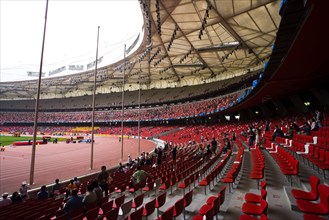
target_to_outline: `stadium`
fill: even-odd
[[[40,62],[40,73],[28,72],[40,79],[0,82],[0,166],[0,219],[210,219],[329,219],[329,111],[329,73],[329,32],[325,24],[328,19],[329,2],[318,0],[186,0],[182,1],[138,0],[138,6],[143,18],[143,28],[122,49],[124,55],[113,63],[106,63],[107,57],[96,50],[96,59],[83,65],[71,64],[58,67],[44,74]]]

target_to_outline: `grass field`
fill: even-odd
[[[0,136],[0,146],[6,146],[10,145],[14,142],[19,141],[26,141],[31,140],[34,138],[31,136],[23,136],[19,137],[9,136]],[[58,138],[58,141],[64,141],[67,139],[65,138]],[[37,137],[37,140],[42,140],[42,138],[41,137]],[[49,142],[52,142],[53,140],[53,138],[51,138]]]

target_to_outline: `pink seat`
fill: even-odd
[[[184,197],[180,199],[176,201],[176,202],[174,206],[174,211],[173,216],[176,218],[178,216],[183,212],[184,208]]]
[[[260,205],[254,204],[256,203],[251,203],[245,202],[242,207],[242,212],[246,214],[252,215],[256,215],[267,214],[268,202],[267,204],[266,200],[261,200],[261,201]]]
[[[118,217],[119,211],[119,207],[117,207],[113,209],[108,212],[105,213],[106,217],[106,219],[117,219]]]
[[[157,197],[155,206],[157,210],[157,217],[159,217],[159,208],[163,206],[165,204],[166,200],[166,192],[165,192],[161,194]]]
[[[97,207],[95,208],[90,210],[85,213],[85,216],[88,220],[91,219],[93,220],[97,218],[98,216],[99,211],[99,207]]]
[[[143,217],[146,217],[147,220],[147,217],[153,213],[155,209],[156,199],[154,199],[149,202],[145,204],[143,211]]]
[[[303,190],[293,189],[291,192],[295,199],[301,199],[306,200],[313,201],[317,200],[319,196],[318,187],[320,183],[320,181],[318,177],[314,176],[310,176],[310,181],[311,191],[309,192],[301,191]]]
[[[207,213],[209,209],[213,209],[213,213],[215,217],[216,214],[216,220],[217,218],[217,213],[219,212],[220,206],[220,197],[216,197],[214,201],[213,200],[213,204],[206,204],[201,207],[199,211],[199,214],[203,215],[207,215],[205,214]]]
[[[141,194],[139,195],[133,199],[132,208],[135,208],[135,210],[143,204],[144,198],[144,194]]]
[[[297,199],[296,202],[298,207],[302,212],[319,215],[328,215],[329,213],[329,186],[323,185],[325,184],[320,184],[318,188],[320,196],[320,201],[319,203],[315,203],[305,200]]]
[[[167,190],[170,186],[170,180],[166,180],[163,185],[160,186],[160,190]]]
[[[183,193],[185,196],[185,189],[189,186],[190,182],[190,179],[189,178],[185,178],[182,183],[181,182],[178,186],[178,188],[183,189]]]
[[[136,210],[130,214],[130,218],[128,219],[133,220],[142,220],[143,214],[143,209],[145,208],[141,207],[140,209]]]
[[[125,194],[123,194],[123,195],[119,197],[114,200],[113,208],[120,207],[124,202],[125,198]]]
[[[193,190],[191,190],[191,191],[187,193],[184,197],[184,208],[183,212],[184,218],[185,220],[185,208],[189,206],[192,202],[193,198]]]
[[[220,190],[218,194],[218,197],[220,197],[220,205],[222,205],[223,204],[225,200],[225,196],[226,186],[223,186]],[[216,198],[216,196],[212,196],[208,198],[206,203],[209,204],[215,203],[214,202],[214,201]]]
[[[211,208],[207,210],[206,214],[205,212],[206,220],[213,220],[214,214],[214,207],[215,206],[211,205]],[[193,219],[194,220],[203,220],[204,218],[204,216],[202,215],[196,215],[198,216],[194,216]]]
[[[260,203],[262,199],[263,200],[266,200],[267,192],[266,190],[262,189],[261,192],[261,194],[259,195],[252,193],[246,193],[245,196],[245,201],[247,202],[256,203]]]
[[[113,200],[110,201],[106,203],[102,204],[101,208],[102,212],[98,214],[104,214],[112,209],[113,205]]]
[[[153,190],[154,188],[154,181],[150,182],[148,182],[146,186],[142,188],[142,191],[148,192]]]
[[[169,208],[164,212],[163,213],[159,218],[156,219],[158,220],[171,220],[173,219],[174,207],[175,206],[173,206]]]

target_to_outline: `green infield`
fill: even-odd
[[[19,141],[26,141],[31,140],[34,138],[31,136],[23,136],[19,137],[9,136],[0,136],[0,146],[6,146],[10,145],[14,142]],[[67,139],[65,138],[57,138],[59,142],[60,141],[64,141]],[[37,140],[42,140],[42,137],[37,137]],[[49,142],[53,142],[54,138],[51,138]]]

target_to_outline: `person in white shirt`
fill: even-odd
[[[19,190],[21,198],[24,200],[27,200],[29,198],[28,194],[27,190],[28,192],[28,189],[30,189],[27,185],[26,181],[24,181],[23,180],[22,185]]]
[[[2,196],[2,198],[0,198],[0,208],[7,206],[11,204],[12,204],[12,200],[8,198],[9,193],[8,195],[8,193],[3,193]]]

